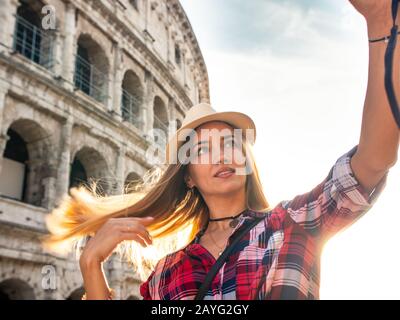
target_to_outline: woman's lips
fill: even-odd
[[[215,177],[220,178],[227,178],[233,175],[236,172],[229,170],[221,172],[220,173],[215,176]]]

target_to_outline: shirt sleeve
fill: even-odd
[[[343,230],[351,225],[368,211],[373,205],[385,187],[389,170],[385,174],[369,195],[364,188],[358,181],[355,176],[350,164],[351,158],[357,150],[358,144],[349,151],[339,157],[329,172],[328,176],[319,184],[309,192],[296,196],[291,200],[282,202],[282,205],[287,211],[288,216],[299,225],[316,237],[323,241],[327,240],[338,232]]]
[[[155,272],[156,271],[152,271],[152,272],[149,276],[147,280],[140,285],[140,293],[142,296],[144,301],[145,300],[152,300],[152,298],[150,292],[149,284]]]

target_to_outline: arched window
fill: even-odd
[[[82,296],[84,295],[85,291],[83,287],[79,287],[71,292],[70,295],[65,299],[68,300],[81,300]]]
[[[41,1],[25,1],[17,8],[16,22],[14,34],[14,50],[32,61],[49,69],[52,67],[52,61],[54,37],[51,30],[44,30],[41,26],[40,5]]]
[[[154,100],[153,113],[154,113],[153,128],[157,130],[161,130],[160,134],[155,134],[155,142],[159,145],[163,147],[166,145],[166,142],[168,138],[168,119],[167,110],[165,105],[163,101],[160,97],[156,96]]]
[[[4,152],[3,167],[0,173],[0,193],[4,196],[20,201],[27,202],[26,190],[27,176],[29,155],[26,142],[17,132],[10,128],[7,132],[9,139],[7,142],[6,147]]]
[[[75,88],[82,91],[102,103],[106,102],[108,98],[108,61],[104,52],[100,46],[87,35],[81,35],[78,40],[74,78]]]
[[[22,280],[15,278],[10,278],[0,282],[0,297],[4,300],[35,300],[35,297],[33,289],[29,284]]]
[[[139,78],[133,71],[129,70],[125,73],[122,84],[121,110],[123,121],[127,121],[139,128],[142,128],[143,123],[142,122],[140,109],[142,108],[143,90]]]
[[[83,165],[79,159],[75,158],[71,166],[70,181],[69,186],[70,188],[75,187],[77,187],[88,182],[88,179],[86,171]]]
[[[131,0],[129,1],[132,6],[135,10],[138,10],[138,0]]]
[[[176,119],[176,129],[178,130],[182,125],[181,121],[178,119]]]
[[[181,51],[178,45],[175,45],[175,60],[176,64],[180,66],[181,64]]]
[[[15,200],[25,202],[37,206],[46,207],[48,204],[47,189],[52,187],[47,178],[54,177],[56,171],[51,163],[52,148],[50,134],[37,123],[29,119],[18,119],[11,124],[7,130],[8,140],[3,155],[2,169],[0,173],[0,192],[3,196],[11,198]]]
[[[136,191],[137,191],[136,188],[137,185],[142,183],[143,181],[141,177],[136,173],[135,172],[131,172],[127,177],[124,183],[124,192],[126,193],[130,193]]]
[[[108,167],[106,162],[102,155],[94,149],[89,147],[82,147],[76,154],[71,165],[70,176],[70,181],[69,188],[81,186],[82,185],[91,190],[92,184],[95,183],[96,187],[95,192],[100,195],[106,195],[111,191],[112,187],[108,175]]]

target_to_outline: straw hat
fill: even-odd
[[[209,103],[202,103],[195,105],[188,110],[183,121],[182,125],[173,135],[169,140],[166,146],[166,159],[167,163],[176,163],[177,152],[179,148],[184,142],[188,131],[183,129],[193,129],[207,122],[214,121],[223,121],[230,124],[235,128],[242,129],[243,133],[245,133],[247,129],[252,129],[254,133],[249,142],[254,145],[256,134],[256,128],[252,119],[244,113],[231,111],[223,112],[216,112]],[[171,151],[171,157],[169,156]]]

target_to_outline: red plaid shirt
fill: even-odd
[[[318,299],[319,295],[321,250],[326,241],[338,232],[348,227],[370,209],[386,185],[387,172],[369,196],[356,179],[350,165],[351,156],[355,153],[357,145],[337,160],[326,178],[309,192],[299,195],[289,201],[283,200],[257,224],[239,243],[215,277],[205,299],[236,299],[240,300],[253,299]],[[216,260],[210,252],[201,245],[193,241],[185,247],[168,255],[159,261],[147,280],[140,287],[140,292],[144,299],[163,300],[176,300],[193,299],[211,267]],[[250,222],[253,217],[264,213],[246,210],[240,218],[240,222],[233,230],[231,236],[242,226]]]

